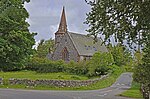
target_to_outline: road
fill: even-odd
[[[107,88],[102,89],[98,90],[81,91],[46,91],[30,90],[24,90],[8,89],[0,89],[0,99],[130,99],[132,98],[128,98],[117,96],[116,95],[130,88],[132,80],[132,73],[123,73],[117,80],[113,85]]]

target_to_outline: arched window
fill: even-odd
[[[66,47],[62,50],[62,60],[67,61],[69,61],[69,53]]]

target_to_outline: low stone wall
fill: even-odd
[[[97,82],[104,78],[105,78],[109,75],[104,75],[106,76],[103,76],[100,78],[89,80],[82,80],[84,81],[76,80],[36,80],[22,79],[15,79],[13,78],[9,79],[9,83],[12,85],[21,84],[23,84],[27,86],[31,86],[44,85],[50,86],[63,87],[73,87],[84,86],[88,86],[89,85]]]
[[[3,84],[3,78],[0,78],[0,84]]]

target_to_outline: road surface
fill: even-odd
[[[0,89],[0,99],[130,99],[132,98],[128,98],[117,96],[116,95],[121,93],[129,88],[130,88],[132,81],[132,73],[123,73],[111,87],[106,88],[98,90],[81,91],[46,91],[30,90],[24,90],[8,89]]]

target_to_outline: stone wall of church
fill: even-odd
[[[92,56],[82,56],[84,55],[80,56],[80,61],[86,61],[92,59]]]
[[[76,62],[80,61],[79,60],[79,56],[77,51],[74,46],[72,41],[71,38],[70,38],[68,33],[65,33],[65,34],[60,42],[57,46],[53,54],[53,60],[61,60],[62,58],[62,52],[65,47],[67,48],[69,54],[69,58],[68,61],[73,60]]]

